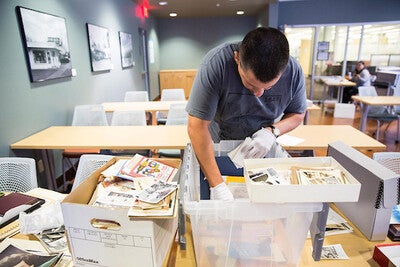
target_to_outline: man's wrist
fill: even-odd
[[[276,138],[280,135],[280,131],[279,128],[278,128],[273,125],[269,125],[264,127],[265,128],[271,132]]]

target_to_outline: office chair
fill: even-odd
[[[163,89],[161,93],[161,101],[182,101],[186,100],[183,88],[175,88],[173,89]],[[157,124],[166,124],[168,113],[167,111],[158,111],[156,114]]]
[[[372,119],[377,121],[377,127],[375,137],[378,141],[379,140],[380,134],[380,129],[381,123],[388,123],[386,129],[387,129],[391,122],[399,119],[398,116],[389,112],[387,107],[379,106],[371,106],[367,115],[367,119]],[[374,86],[360,86],[359,88],[358,86],[359,96],[378,96],[376,89]],[[363,108],[363,104],[361,102],[359,107]]]
[[[145,101],[149,101],[149,99],[147,91],[128,91],[125,93],[124,102],[132,102]]]
[[[145,102],[149,101],[149,97],[147,91],[127,91],[125,94],[124,102]],[[152,124],[152,113],[150,112],[146,112],[146,116],[147,124],[150,125]]]
[[[188,121],[188,114],[186,110],[185,111],[186,104],[171,104],[168,114],[166,124],[166,126],[171,125],[187,125]],[[180,149],[159,149],[158,152],[159,157],[181,158],[182,154]]]
[[[72,122],[72,126],[107,126],[108,124],[106,115],[105,111],[101,105],[79,105],[74,108],[74,112]],[[77,169],[74,164],[73,159],[79,159],[81,155],[86,154],[96,154],[100,153],[100,149],[65,149],[62,154],[62,160],[63,182],[62,187],[65,193],[67,185],[66,176],[66,171],[65,163],[69,164],[76,174]],[[58,192],[61,189],[57,187],[56,181],[54,181],[55,187]]]
[[[26,192],[33,189],[38,187],[36,169],[35,160],[31,158],[15,157],[4,157],[0,159],[0,191],[13,192]]]
[[[141,126],[147,126],[146,118],[146,114],[144,110],[115,110],[113,114],[111,121],[111,126],[132,126],[136,125]],[[105,150],[101,152],[104,154],[109,153],[113,155],[128,155],[140,154],[149,157],[152,155],[151,150],[118,150]]]
[[[389,169],[396,173],[400,175],[400,152],[376,152],[374,153],[373,154],[373,159]]]
[[[354,119],[355,111],[355,106],[354,104],[342,103],[335,103],[334,112],[333,114],[334,118],[349,118]]]
[[[75,189],[80,184],[91,174],[99,168],[106,164],[109,160],[113,158],[114,157],[110,155],[96,154],[83,154],[80,158],[74,181],[72,187],[71,191]]]

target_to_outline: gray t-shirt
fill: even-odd
[[[238,72],[238,67],[234,59],[234,51],[238,51],[239,47],[239,43],[222,44],[208,52],[199,68],[192,87],[188,103],[186,108],[189,114],[198,118],[209,121],[214,121],[210,130],[214,141],[225,140],[242,140],[251,135],[262,127],[271,124],[283,114],[290,113],[303,113],[306,109],[306,92],[303,73],[299,64],[292,58],[290,58],[288,65],[278,82],[270,89],[265,91],[261,97],[256,97],[247,89],[243,85]]]

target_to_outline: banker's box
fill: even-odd
[[[70,250],[73,258],[74,266],[107,266],[111,267],[150,266],[162,266],[174,240],[177,228],[177,217],[154,219],[131,219],[127,216],[128,208],[110,208],[88,205],[96,188],[100,173],[108,167],[115,163],[118,157],[114,157],[109,162],[92,174],[64,199],[61,205]],[[161,159],[157,158],[156,160],[165,164],[178,168],[180,168],[181,159]]]
[[[180,187],[183,193],[183,203],[184,211],[190,218],[197,266],[297,266],[314,213],[322,211],[322,203],[255,203],[245,197],[241,198],[235,197],[235,201],[202,200],[200,196],[200,167],[194,154],[189,144],[185,151],[182,167],[182,172]],[[216,144],[215,151],[216,156],[225,156],[227,152],[236,147],[227,145],[222,147]],[[278,148],[271,156],[284,159],[289,155]],[[242,190],[246,191],[246,185],[242,184],[236,188],[238,193]]]

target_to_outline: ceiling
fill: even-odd
[[[132,0],[138,4],[142,4],[150,7],[148,8],[150,15],[156,18],[170,18],[169,13],[173,12],[177,13],[177,18],[211,17],[216,17],[237,16],[236,11],[240,10],[244,11],[244,16],[258,15],[262,10],[266,8],[269,3],[276,2],[278,0]],[[163,6],[158,4],[162,1],[168,2]]]

